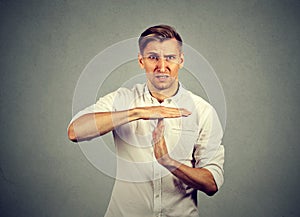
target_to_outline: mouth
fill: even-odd
[[[165,75],[163,74],[161,75],[155,75],[155,77],[159,82],[163,82],[166,81],[169,77],[169,75]]]
[[[161,79],[165,79],[169,77],[169,75],[165,75],[164,74],[160,75],[155,75],[155,77]]]

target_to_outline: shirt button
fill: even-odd
[[[159,194],[156,194],[155,197],[158,198],[159,196]]]

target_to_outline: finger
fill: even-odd
[[[153,131],[152,136],[153,142],[154,144],[158,142],[160,137],[159,134],[158,130],[157,129],[157,128]]]
[[[180,108],[166,107],[161,106],[157,107],[152,107],[153,109],[152,115],[151,115],[150,119],[157,119],[170,118],[185,117],[190,116],[188,115],[192,114],[191,112],[184,108]]]
[[[184,108],[181,108],[180,111],[181,115],[186,117],[192,114],[191,112]]]

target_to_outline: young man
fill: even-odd
[[[124,217],[181,216],[198,216],[197,201],[197,189],[209,195],[215,194],[223,183],[224,148],[221,144],[223,133],[217,114],[210,104],[184,88],[178,79],[179,69],[183,67],[184,57],[182,50],[182,39],[175,29],[166,25],[152,26],[144,31],[139,38],[139,44],[140,52],[138,56],[138,61],[141,68],[145,70],[147,80],[145,84],[137,84],[131,89],[121,88],[101,98],[93,105],[74,117],[68,129],[69,140],[76,141],[88,140],[102,135],[113,130],[114,140],[118,157],[117,179],[115,183],[111,199],[106,216]]]

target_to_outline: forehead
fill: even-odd
[[[152,41],[148,43],[144,49],[144,53],[162,53],[160,52],[167,53],[171,53],[176,54],[180,52],[179,45],[178,41],[177,40],[173,38],[174,39],[170,39],[162,41],[163,42],[157,41]]]

